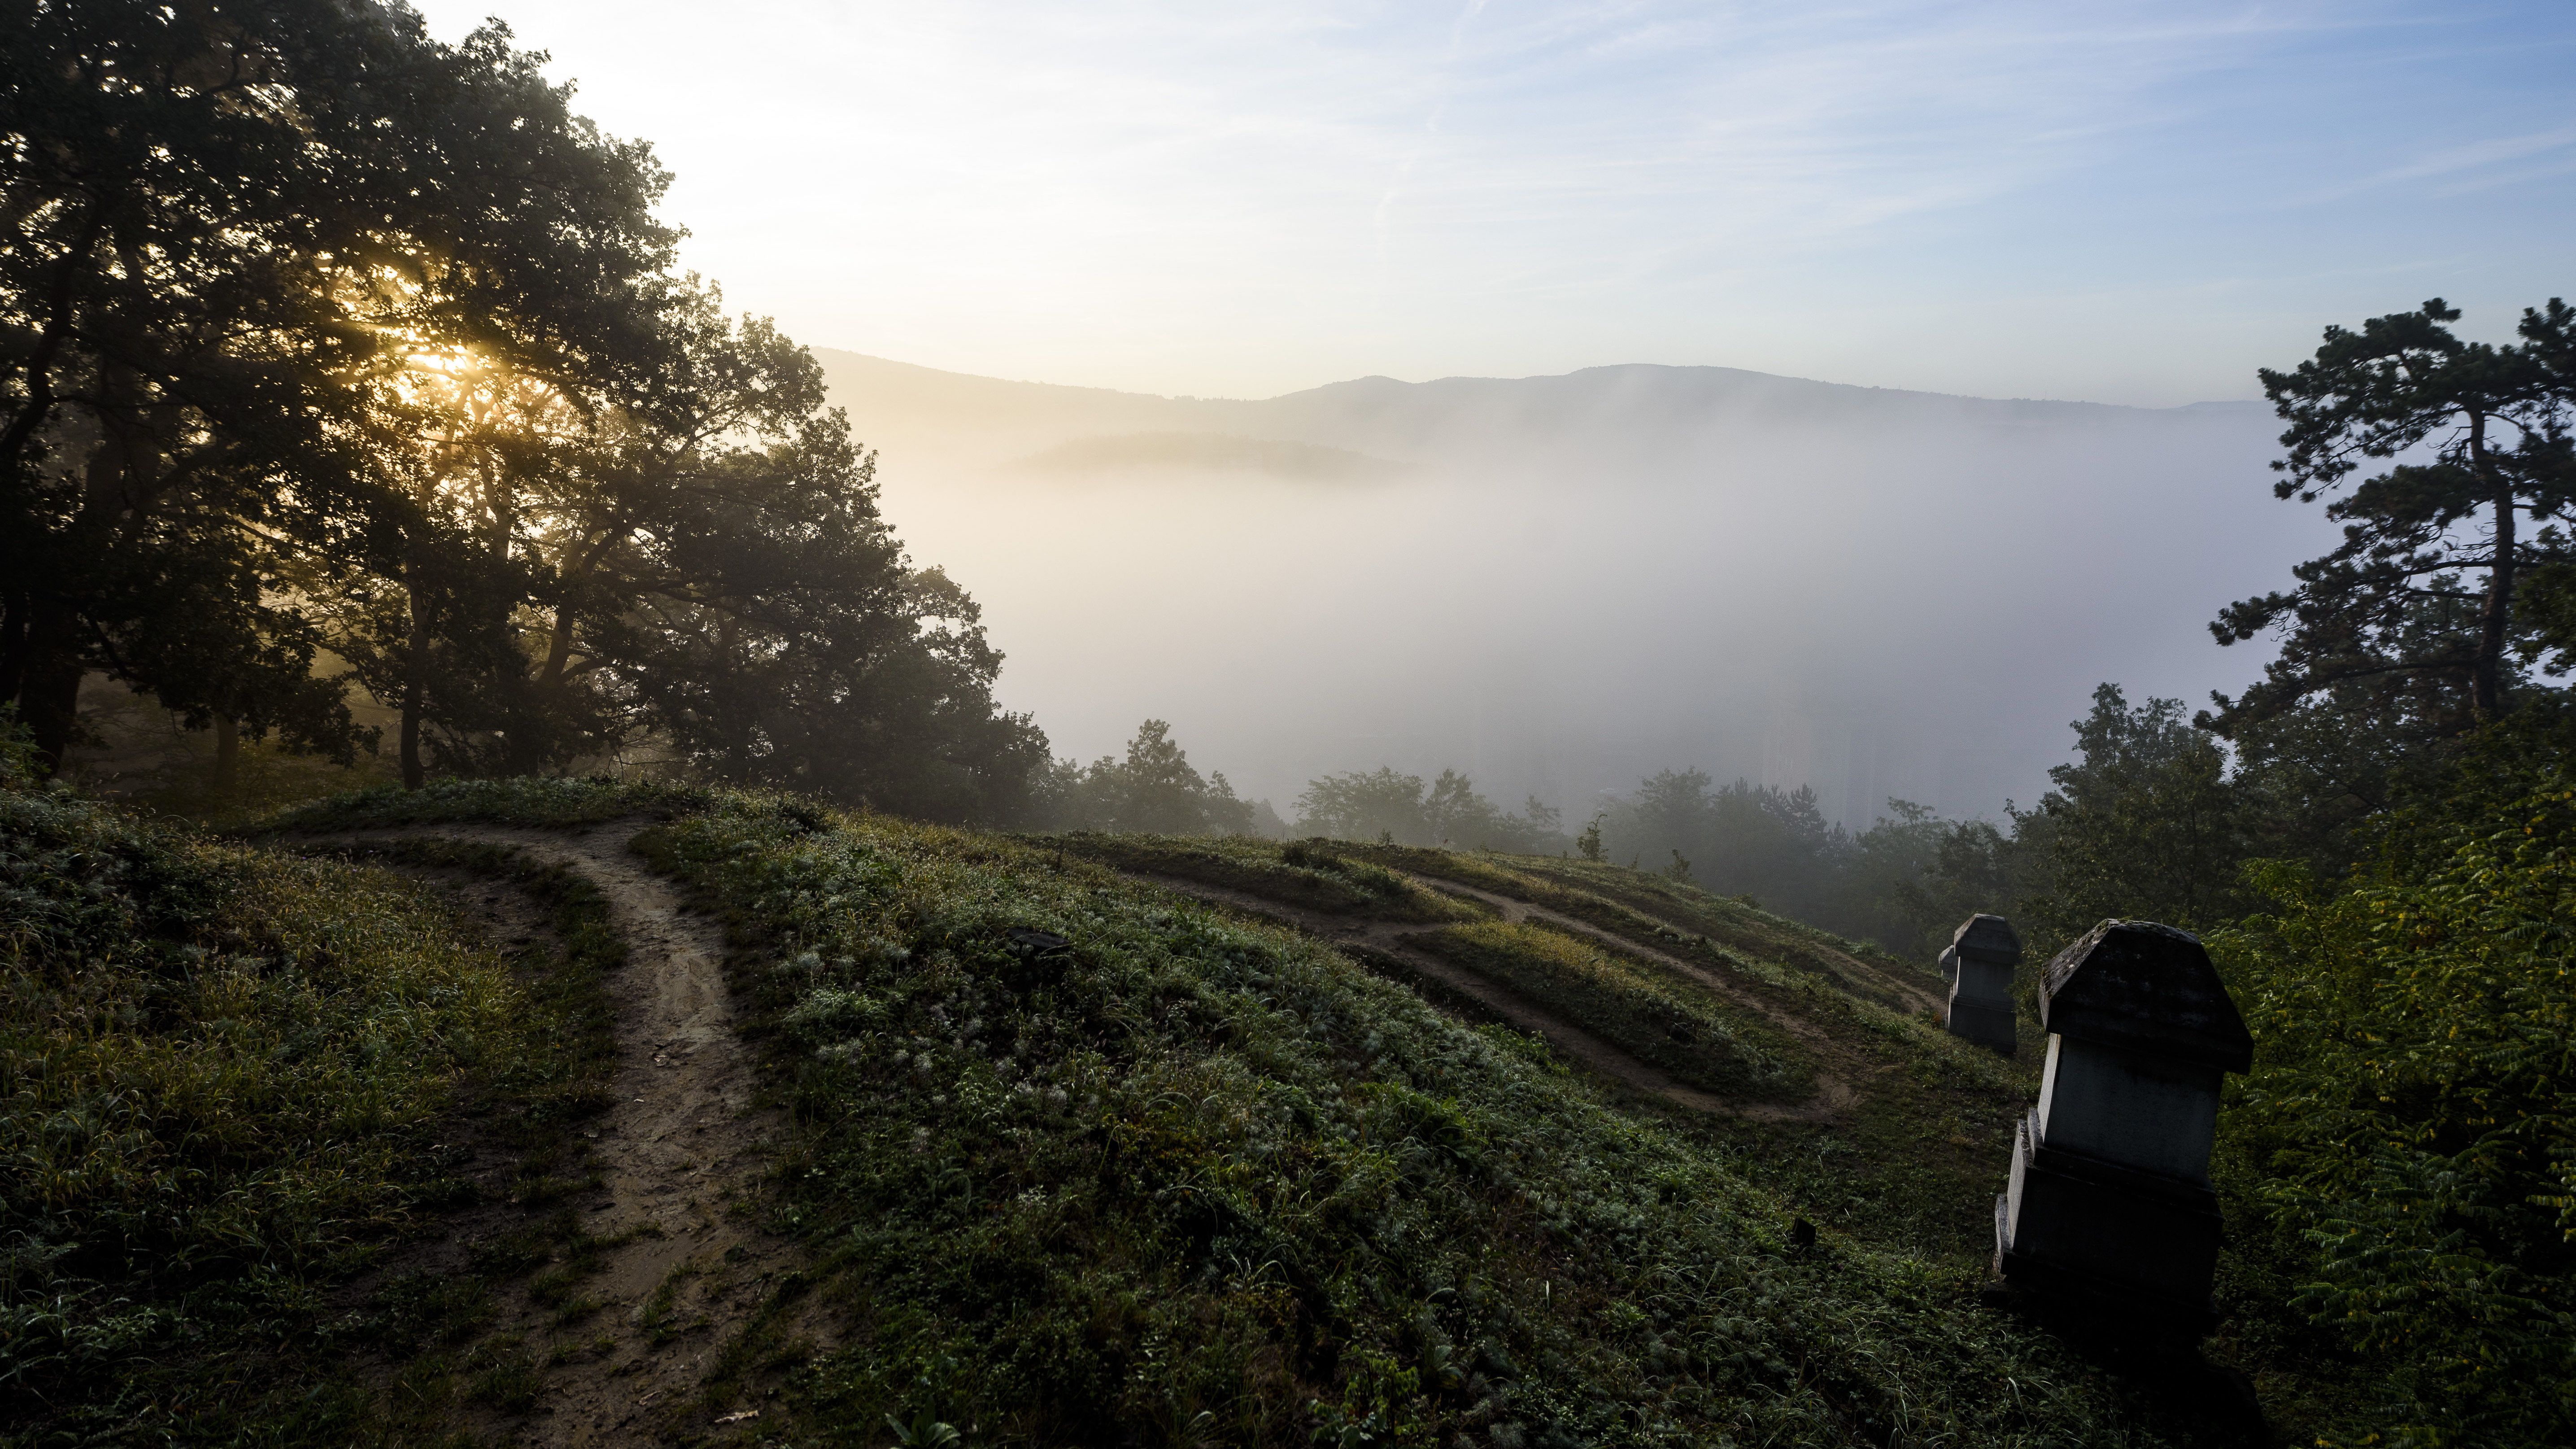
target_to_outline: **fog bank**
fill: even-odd
[[[2215,647],[2202,625],[2225,601],[2286,583],[2288,565],[2331,541],[2316,512],[2272,499],[2266,465],[2278,425],[2260,404],[2149,410],[2076,403],[1996,401],[1843,386],[1719,368],[1617,367],[1528,379],[1359,380],[1261,401],[1178,399],[977,378],[817,349],[860,436],[878,449],[886,512],[920,561],[942,565],[979,599],[1005,664],[1000,697],[1037,715],[1062,755],[1111,752],[1146,715],[1169,719],[1194,760],[1286,810],[1306,780],[1330,770],[1459,766],[1499,802],[1534,793],[1572,816],[1663,766],[1818,790],[1829,817],[1864,827],[1892,794],[1971,816],[2037,797],[2096,681],[2195,700],[2253,678],[2263,655]]]

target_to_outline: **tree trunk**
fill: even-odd
[[[21,656],[17,697],[22,721],[28,726],[47,773],[59,773],[77,730],[78,694],[88,666],[84,622],[76,606],[60,597],[34,596],[30,599],[28,631]],[[119,521],[141,514],[147,505],[133,495],[137,465],[132,437],[135,373],[121,364],[102,364],[92,409],[102,431],[83,469],[83,498],[68,533],[50,542],[52,551],[94,566],[113,546]]]
[[[430,632],[420,603],[414,594],[409,603],[410,626],[405,649],[405,677],[399,737],[399,760],[404,789],[417,791],[426,781],[421,749],[422,724],[425,707],[425,679],[430,653]]]
[[[548,651],[538,677],[541,687],[551,689],[560,683],[567,667],[577,624],[577,613],[567,596],[567,601],[559,606],[550,636]],[[622,530],[611,528],[596,544],[583,546],[576,552],[568,551],[559,581],[568,596],[584,581],[600,556],[622,536]]]
[[[23,401],[0,436],[0,476],[14,476],[30,440],[49,418],[55,403],[51,379],[56,361],[70,339],[77,313],[77,284],[107,220],[103,208],[92,206],[82,220],[81,230],[60,261],[47,293],[46,322],[24,366]]]
[[[18,701],[20,717],[32,733],[36,750],[48,774],[59,774],[76,731],[78,693],[86,670],[80,646],[80,621],[72,609],[57,603],[38,604],[26,644],[26,659]]]
[[[2511,600],[2515,585],[2516,519],[2515,495],[2509,479],[2500,475],[2488,455],[2484,441],[2484,415],[2471,414],[2470,453],[2480,477],[2494,490],[2495,529],[2488,585],[2482,609],[2478,650],[2472,678],[2472,710],[2481,723],[2499,717],[2504,709],[2503,664],[2509,633]]]
[[[17,699],[23,684],[28,658],[28,641],[30,617],[34,604],[32,596],[24,590],[13,590],[0,595],[0,708]]]
[[[547,655],[541,669],[538,682],[542,689],[551,689],[560,683],[567,667],[575,626],[575,614],[570,604],[559,607],[551,633]]]
[[[215,720],[216,754],[213,766],[213,786],[216,791],[229,794],[235,787],[239,777],[240,744],[238,723],[231,716],[218,714]]]
[[[514,538],[517,512],[515,490],[509,475],[486,454],[481,463],[482,490],[486,507],[486,548],[495,558],[504,562],[508,560]]]

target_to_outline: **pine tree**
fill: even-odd
[[[2336,690],[2373,711],[2380,727],[2430,739],[2454,734],[2507,708],[2515,652],[2528,630],[2515,613],[2516,585],[2524,571],[2571,559],[2567,526],[2576,516],[2576,465],[2571,465],[2571,312],[2557,301],[2524,316],[2520,346],[2463,342],[2448,328],[2461,314],[2436,297],[2418,310],[2370,319],[2357,332],[2330,326],[2315,357],[2287,373],[2264,369],[2260,377],[2286,428],[2276,496],[2326,504],[2326,515],[2346,526],[2343,545],[2294,569],[2299,587],[2236,602],[2210,626],[2222,645],[2278,630],[2283,647],[2262,681],[2201,719],[2226,736],[2288,713],[2313,696]],[[2365,462],[2392,464],[2355,484]]]

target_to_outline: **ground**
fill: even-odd
[[[411,1073],[420,1095],[377,1194],[302,1271],[319,1308],[277,1340],[206,1328],[197,1367],[167,1370],[268,1442],[781,1443],[1513,1444],[2231,1442],[2244,1426],[2191,1401],[2205,1369],[2107,1358],[1980,1304],[1994,1196],[2035,1071],[1940,1032],[1932,972],[1682,884],[1588,863],[1335,843],[977,835],[825,810],[794,799],[558,781],[369,792],[271,819],[247,852],[158,835],[132,848],[292,875],[311,914],[396,886],[421,894],[397,935],[417,944],[448,930],[502,1022],[437,1027],[421,1040],[488,1045]],[[115,1418],[112,1378],[70,1379],[5,1425],[16,1443]],[[203,1406],[172,1412],[161,1440],[234,1442]],[[230,1030],[218,1012],[151,1026],[179,1046]],[[361,1019],[346,1059],[385,1070]],[[29,992],[64,969],[24,958]]]

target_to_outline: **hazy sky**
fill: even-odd
[[[610,131],[650,139],[677,175],[667,212],[694,232],[687,259],[802,340],[975,373],[1183,394],[1263,396],[1350,376],[1527,375],[1629,361],[1728,365],[1856,383],[2151,404],[2253,395],[2251,368],[2301,356],[2322,323],[2401,308],[2438,292],[2472,309],[2471,329],[2501,335],[2519,307],[2576,286],[2576,4],[2534,3],[1711,3],[1185,4],[726,0],[428,0],[433,32],[454,39],[495,8]]]

